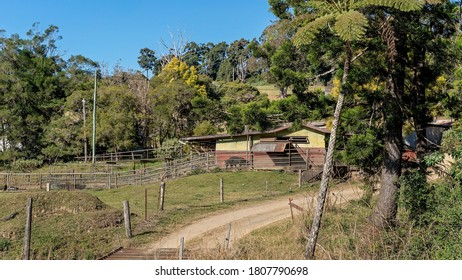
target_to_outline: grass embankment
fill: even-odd
[[[23,250],[23,244],[26,215],[26,203],[28,196],[33,198],[31,250],[31,259],[93,259],[101,253],[110,251],[116,244],[116,237],[120,232],[119,228],[123,221],[123,216],[122,212],[106,205],[97,198],[84,192],[72,192],[60,191],[57,192],[0,193],[0,219],[13,215],[17,213],[15,217],[7,221],[0,220],[0,258],[5,259],[22,259]]]
[[[317,243],[315,258],[319,260],[410,260],[447,259],[441,256],[428,254],[428,245],[434,237],[423,231],[408,221],[404,210],[399,213],[399,226],[385,230],[377,230],[368,222],[368,218],[372,212],[372,207],[376,202],[376,198],[364,197],[360,200],[352,201],[346,207],[329,209],[324,212],[320,233]],[[254,231],[238,241],[232,249],[226,254],[208,253],[197,258],[202,259],[270,260],[303,260],[311,225],[313,213],[307,213],[297,216],[295,220],[288,219],[274,223],[266,227]]]
[[[34,197],[31,254],[32,259],[90,259],[102,257],[119,246],[139,246],[152,242],[182,226],[211,213],[233,207],[240,207],[246,204],[268,199],[287,194],[306,191],[306,186],[299,190],[297,183],[297,175],[278,172],[231,172],[227,173],[212,173],[192,176],[166,182],[165,211],[157,212],[159,185],[137,186],[114,189],[94,190],[70,192],[64,191],[56,192],[0,193],[0,220],[15,212],[19,212],[12,220],[0,221],[0,258],[5,259],[20,259],[22,254],[25,222],[25,209],[27,197]],[[123,226],[122,203],[125,199],[129,201],[132,214],[132,226],[134,238],[126,240]],[[219,178],[224,180],[225,203],[220,203],[219,192]],[[145,188],[148,193],[148,220],[144,221],[144,198]]]
[[[360,201],[353,201],[346,207],[326,210],[323,216],[321,231],[317,241],[316,258],[325,260],[338,259],[344,260],[373,259],[377,258],[376,252],[373,230],[367,222],[367,218],[372,209]],[[257,259],[291,260],[304,259],[304,255],[312,219],[312,214],[307,213],[306,215],[300,215],[296,217],[294,221],[289,219],[277,222],[267,227],[259,229],[253,232],[239,241],[230,253],[228,258],[235,259]],[[278,235],[273,233],[278,231]]]
[[[380,259],[386,257],[382,250],[383,246],[379,243],[381,236],[368,224],[367,219],[372,210],[370,202],[371,198],[370,193],[366,192],[360,200],[353,200],[348,203],[331,205],[328,201],[323,216],[320,234],[317,241],[316,259],[354,259]],[[224,259],[247,260],[298,260],[305,259],[304,255],[314,210],[310,209],[302,214],[294,209],[295,216],[294,220],[290,219],[281,220],[270,225],[256,230],[235,242],[232,248],[225,253],[221,251],[208,251],[203,254],[197,254],[196,259]],[[348,182],[356,187],[361,185],[357,182]],[[318,186],[311,190],[317,192]]]

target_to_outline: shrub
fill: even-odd
[[[24,172],[31,171],[38,168],[42,166],[43,162],[41,160],[31,159],[26,160],[24,159],[20,159],[18,160],[17,160],[11,164],[11,169],[14,171],[19,171]]]
[[[6,239],[0,239],[0,251],[4,252],[8,251],[8,250],[11,245],[10,241]]]

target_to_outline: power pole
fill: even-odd
[[[93,105],[93,122],[92,141],[92,163],[95,164],[96,162],[95,154],[96,136],[96,107],[97,87],[97,71],[95,68],[94,86]]]
[[[84,161],[86,164],[87,160],[87,149],[88,141],[86,133],[86,100],[84,99],[82,99],[83,113],[83,119],[84,137]]]

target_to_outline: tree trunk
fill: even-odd
[[[387,96],[384,101],[385,129],[385,133],[383,141],[383,162],[381,178],[381,187],[378,201],[370,219],[374,226],[380,229],[395,225],[397,210],[397,199],[399,188],[399,184],[398,180],[401,175],[402,141],[402,131],[403,123],[399,105],[393,97]]]
[[[384,130],[383,143],[383,162],[381,178],[381,187],[377,204],[369,218],[373,225],[380,229],[395,225],[396,220],[397,208],[397,199],[399,188],[399,184],[398,180],[401,175],[402,141],[403,113],[400,105],[402,102],[405,75],[404,71],[406,62],[403,54],[407,53],[405,46],[405,38],[401,36],[399,41],[392,24],[393,18],[388,17],[382,26],[382,38],[387,45],[388,75],[386,83],[386,95],[383,99]]]
[[[343,86],[346,84],[349,73],[351,61],[351,47],[350,42],[347,41],[345,45],[345,53],[346,55],[342,80],[342,88],[340,91],[334,115],[334,120],[332,124],[332,128],[327,151],[326,160],[324,165],[319,194],[318,195],[318,202],[311,228],[310,235],[306,249],[305,258],[308,259],[314,259],[316,244],[319,233],[328,187],[329,179],[333,164],[333,156],[335,148],[336,137],[344,100],[345,94]]]
[[[288,88],[283,86],[281,86],[279,87],[280,95],[281,99],[285,99],[287,96]]]
[[[426,97],[426,84],[424,83],[426,76],[425,78],[424,72],[425,64],[424,64],[426,53],[423,48],[417,56],[417,61],[414,67],[414,77],[413,88],[414,92],[413,96],[414,106],[412,106],[412,113],[414,126],[416,134],[416,150],[417,160],[420,165],[428,149],[427,140],[426,130],[427,124],[432,120],[428,113],[428,109]]]

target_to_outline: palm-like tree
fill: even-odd
[[[326,26],[330,26],[333,30],[345,43],[345,57],[343,73],[341,84],[342,86],[338,98],[333,120],[331,133],[319,191],[318,202],[309,237],[305,255],[306,259],[312,259],[314,254],[328,188],[329,176],[332,170],[336,136],[345,96],[347,94],[345,86],[348,80],[349,73],[352,60],[352,54],[351,43],[358,40],[362,39],[366,31],[368,24],[368,20],[361,10],[369,6],[380,6],[392,8],[401,11],[411,11],[420,9],[426,3],[434,3],[441,2],[437,0],[328,0],[320,1],[301,0],[294,1],[299,9],[307,12],[298,16],[301,22],[306,21],[298,30],[294,38],[294,43],[298,46],[310,43],[313,38]],[[307,17],[308,13],[313,16]]]

